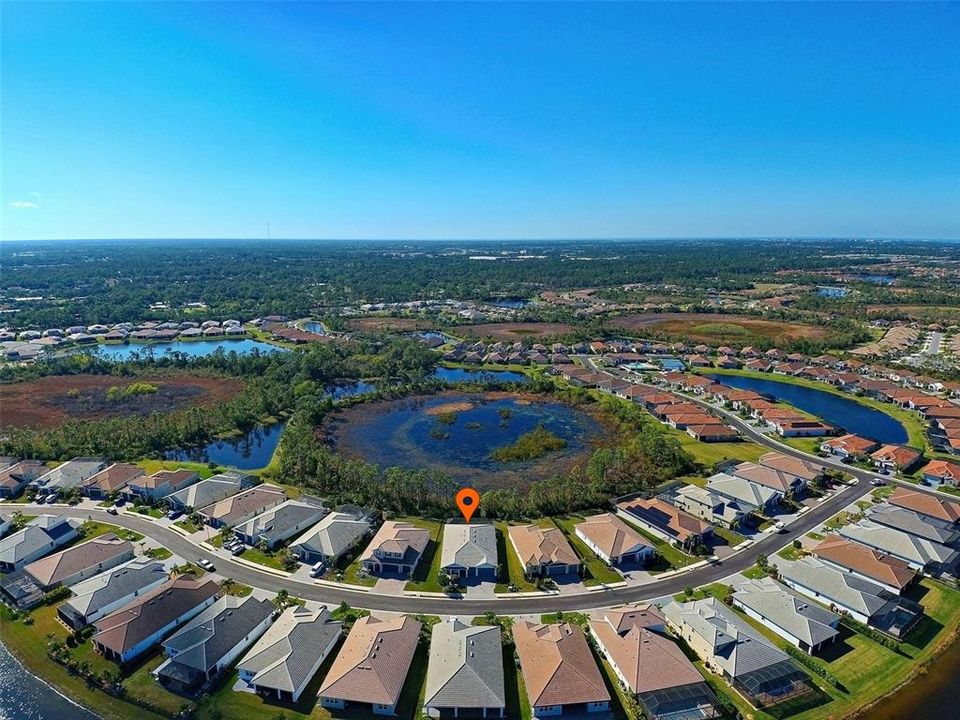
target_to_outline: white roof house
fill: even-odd
[[[448,524],[444,526],[441,556],[441,568],[451,575],[462,577],[474,576],[496,579],[498,565],[496,531],[494,525],[484,524]]]
[[[306,605],[288,608],[246,654],[238,665],[239,678],[256,691],[274,696],[279,700],[298,701],[302,692],[313,678],[341,636],[342,623],[331,620],[329,612],[325,607],[315,608]]]

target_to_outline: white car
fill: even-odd
[[[197,563],[200,567],[209,572],[211,572],[216,569],[212,562],[206,559],[200,559]]]

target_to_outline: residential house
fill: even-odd
[[[237,538],[248,545],[255,546],[265,543],[267,549],[273,549],[319,521],[328,513],[321,505],[302,500],[289,500],[270,509],[234,528],[234,533]]]
[[[558,527],[542,528],[532,524],[526,525],[509,526],[508,533],[510,541],[519,558],[526,577],[536,577],[578,574],[581,568],[581,561]]]
[[[7,575],[0,584],[0,590],[5,598],[21,609],[27,609],[42,601],[44,594],[61,586],[70,586],[134,558],[134,549],[132,543],[118,538],[112,533],[107,533],[25,565],[23,569]]]
[[[904,561],[837,535],[829,535],[812,550],[812,554],[818,558],[822,563],[876,584],[894,594],[899,595],[914,583],[918,574]]]
[[[885,503],[869,507],[867,514],[867,518],[874,522],[884,525],[920,538],[944,545],[954,547],[960,543],[960,527],[942,520],[925,516],[912,510]]]
[[[282,489],[274,485],[264,484],[224,499],[203,508],[198,511],[206,523],[215,528],[232,527],[245,523],[260,514],[285,502],[288,498]]]
[[[305,531],[291,543],[291,549],[303,563],[313,565],[321,561],[326,567],[332,567],[348,552],[355,547],[372,530],[368,517],[338,511],[327,514],[315,525]]]
[[[870,520],[863,520],[857,523],[841,526],[838,531],[841,536],[906,561],[914,569],[938,574],[953,564],[957,558],[957,550],[943,545]]]
[[[658,498],[645,499],[639,498],[617,503],[617,514],[629,522],[633,523],[661,538],[688,548],[703,544],[708,544],[713,534],[712,525],[673,506]]]
[[[79,521],[69,519],[63,516],[44,514],[35,518],[24,527],[8,536],[0,541],[0,572],[11,573],[40,558],[73,540],[78,535]]]
[[[826,468],[809,460],[774,451],[766,453],[760,457],[758,461],[760,465],[771,468],[796,478],[805,486],[819,483],[825,475]]]
[[[340,710],[356,704],[370,708],[375,715],[395,715],[404,682],[417,647],[422,624],[411,618],[404,616],[387,620],[367,615],[356,621],[318,691],[322,707]]]
[[[449,576],[462,579],[473,578],[496,582],[498,574],[498,562],[496,528],[489,524],[447,524],[444,528],[441,555],[441,569]]]
[[[201,480],[199,474],[193,471],[182,469],[176,470],[161,470],[151,475],[136,478],[128,482],[122,493],[129,500],[154,501],[163,499],[167,496],[191,485]]]
[[[751,481],[738,476],[725,473],[717,473],[707,479],[706,489],[734,504],[744,513],[756,512],[762,515],[770,515],[776,510],[783,498],[782,493],[769,487]]]
[[[241,660],[237,667],[239,679],[260,695],[284,702],[298,702],[303,692],[341,637],[343,623],[331,620],[329,611],[325,607],[306,605],[287,608],[266,631]]]
[[[102,500],[112,493],[121,491],[129,482],[145,475],[144,470],[136,465],[125,463],[114,463],[86,479],[81,485],[81,491],[84,496],[97,500]]]
[[[960,483],[960,463],[937,459],[930,461],[922,468],[920,472],[924,482],[935,486],[946,485],[957,487]]]
[[[675,718],[714,718],[723,717],[719,703],[703,677],[678,646],[665,635],[665,618],[655,606],[637,603],[606,611],[591,619],[588,625],[590,634],[622,684],[637,698],[646,716],[652,720],[671,720]]]
[[[655,555],[656,551],[653,545],[636,530],[612,513],[604,513],[587,517],[575,526],[575,534],[596,554],[609,565],[618,566],[628,563],[644,564]]]
[[[258,483],[256,477],[246,473],[235,471],[227,471],[191,485],[167,496],[166,501],[170,508],[182,511],[204,508],[232,496]]]
[[[733,606],[740,609],[747,615],[767,627],[799,649],[813,655],[825,645],[834,642],[839,635],[838,628],[840,616],[804,598],[771,578],[767,577],[740,583],[732,597]]]
[[[697,424],[687,425],[685,432],[695,439],[701,442],[729,442],[739,440],[739,434],[735,429],[719,423],[713,422],[708,424]]]
[[[219,585],[213,580],[198,580],[186,574],[166,582],[102,618],[94,623],[95,631],[92,638],[96,650],[108,658],[123,664],[135,659],[155,645],[168,633],[194,617],[214,602],[219,592]]]
[[[0,470],[0,499],[10,499],[19,496],[26,486],[49,471],[45,463],[35,460],[24,460],[8,466]]]
[[[425,694],[423,702],[424,712],[429,717],[504,717],[506,704],[501,630],[499,626],[472,626],[453,618],[437,624],[432,628]]]
[[[854,434],[848,434],[833,438],[820,443],[820,451],[842,458],[857,458],[868,454],[880,447],[879,443],[873,440],[861,437]]]
[[[668,625],[702,659],[708,669],[720,675],[726,680],[755,707],[775,705],[811,692],[808,676],[795,665],[788,655],[768,641],[718,599],[711,597],[707,599],[683,603],[673,602],[662,609]]]
[[[854,619],[897,638],[903,638],[922,615],[922,608],[917,604],[896,595],[876,583],[829,565],[814,557],[805,557],[795,562],[778,558],[776,564],[782,582],[800,593],[817,601],[835,611],[847,613]]]
[[[736,504],[704,488],[692,484],[684,485],[677,490],[673,498],[673,502],[679,509],[708,522],[732,529],[738,527],[744,520],[746,513]]]
[[[803,496],[806,486],[806,480],[788,471],[762,464],[750,462],[742,462],[730,467],[727,472],[731,475],[744,479],[754,484],[763,486],[779,493],[781,497],[799,498]]]
[[[922,461],[922,453],[907,446],[887,444],[872,453],[870,457],[877,468],[882,468],[897,472],[907,473]]]
[[[59,494],[73,489],[104,468],[106,464],[101,458],[89,458],[83,457],[70,460],[52,469],[30,482],[30,486],[35,488],[38,495],[46,496]]]
[[[216,677],[265,632],[272,622],[275,608],[271,600],[227,595],[216,600],[162,643],[166,660],[150,672],[160,683],[179,692],[190,692],[204,685]]]
[[[911,510],[925,516],[942,520],[960,526],[960,501],[948,499],[941,495],[901,486],[896,488],[887,501],[891,504]]]
[[[73,597],[57,608],[58,619],[74,630],[80,630],[168,580],[168,571],[162,562],[145,558],[137,558],[124,563],[76,584],[72,586]]]
[[[431,539],[429,530],[406,522],[394,521],[386,521],[379,529],[360,557],[360,564],[368,572],[375,574],[388,574],[412,575]]]
[[[526,621],[520,621],[513,624],[513,635],[529,704],[535,718],[561,715],[565,712],[605,712],[609,710],[610,698],[605,683],[584,635],[580,628],[571,623],[549,624],[536,624]]]

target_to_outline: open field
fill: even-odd
[[[346,326],[349,330],[364,332],[404,332],[433,329],[436,325],[428,320],[409,317],[393,317],[371,316],[351,319],[346,322]]]
[[[452,330],[456,334],[483,338],[490,337],[496,340],[514,341],[526,338],[538,338],[562,335],[575,332],[576,328],[572,325],[564,323],[544,322],[519,322],[517,323],[490,323],[460,326]]]
[[[631,333],[642,335],[645,330],[677,336],[686,341],[700,341],[708,343],[728,343],[747,344],[758,339],[767,339],[779,342],[789,338],[823,339],[828,334],[824,328],[796,323],[777,322],[739,315],[715,314],[654,313],[630,315],[610,319],[609,323],[612,327],[619,328]]]
[[[242,381],[236,379],[175,374],[149,377],[119,377],[108,375],[49,376],[25,382],[0,385],[0,403],[4,410],[0,418],[0,427],[16,425],[43,428],[54,427],[68,420],[85,420],[116,416],[145,415],[155,412],[165,412],[186,407],[210,405],[228,400],[237,394],[243,387]],[[123,389],[135,383],[146,383],[156,388],[155,392],[129,396],[113,400],[108,398],[108,391],[113,387]]]

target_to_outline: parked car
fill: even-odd
[[[773,524],[773,528],[776,533],[782,533],[786,531],[786,525],[781,521],[777,521]]]
[[[316,563],[312,566],[309,574],[311,578],[316,578],[322,575],[325,569],[325,564],[321,561]]]
[[[242,554],[247,549],[243,544],[239,544],[232,547],[230,551],[233,556],[237,556]]]
[[[870,481],[870,485],[879,487],[886,485],[886,481],[881,478],[872,478]]]
[[[166,517],[171,520],[174,520],[183,514],[181,510],[174,509],[170,510],[166,513]]]
[[[118,511],[116,507],[110,507],[107,509],[107,513],[115,516],[118,515]]]
[[[122,507],[126,504],[126,500],[121,497],[116,499],[114,503],[114,507],[118,508]]]
[[[200,559],[197,563],[199,567],[200,567],[209,572],[216,570],[214,564],[210,561],[206,559]]]

